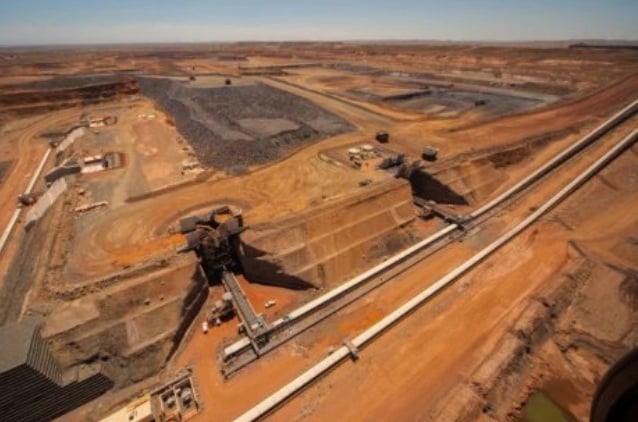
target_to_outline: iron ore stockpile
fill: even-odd
[[[0,49],[0,202],[0,365],[0,421],[100,422],[306,420],[395,420],[513,422],[589,420],[589,415],[617,414],[630,399],[638,336],[638,176],[638,49],[437,45],[416,43],[269,43]]]
[[[227,86],[211,88],[190,87],[179,81],[155,78],[138,78],[140,89],[143,94],[153,99],[173,118],[178,129],[193,147],[200,161],[205,165],[228,170],[268,163],[284,156],[292,151],[327,136],[333,136],[353,129],[352,125],[339,117],[318,107],[310,101],[261,83],[242,86]]]

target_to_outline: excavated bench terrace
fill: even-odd
[[[241,235],[241,250],[240,257],[245,273],[249,279],[265,283],[298,288],[335,286],[354,273],[373,264],[384,256],[391,255],[411,243],[411,236],[402,228],[414,220],[416,215],[413,206],[410,185],[403,180],[393,179],[387,182],[369,186],[356,193],[298,215],[269,223],[251,227]]]

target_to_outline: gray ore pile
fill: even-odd
[[[326,111],[305,99],[261,83],[244,86],[228,86],[208,88],[189,86],[180,81],[155,78],[138,78],[141,94],[151,98],[174,119],[177,129],[190,143],[202,164],[234,173],[245,171],[247,167],[268,163],[320,138],[336,135],[354,129],[352,125],[335,115]]]

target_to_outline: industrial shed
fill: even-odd
[[[0,415],[3,420],[18,421],[43,421],[50,420],[97,397],[113,386],[111,380],[100,372],[99,366],[87,366],[64,373],[51,353],[47,344],[41,337],[39,320],[34,318],[27,318],[21,321],[0,327],[0,337],[3,343],[0,353]]]

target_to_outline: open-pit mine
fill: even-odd
[[[0,421],[115,421],[392,420],[471,421],[608,420],[631,391],[622,365],[637,365],[638,331],[638,51],[634,48],[583,48],[579,46],[481,46],[343,42],[140,46],[104,48],[0,48]]]

